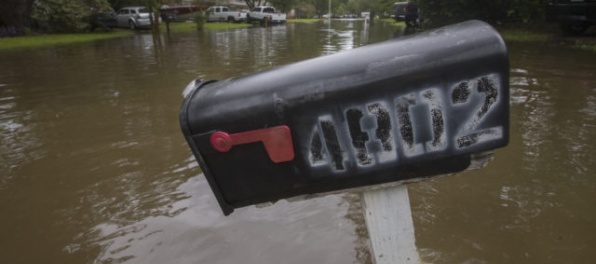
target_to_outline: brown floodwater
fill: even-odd
[[[265,208],[249,207],[238,209],[227,218],[223,215],[180,131],[178,120],[182,89],[194,78],[223,79],[386,40],[403,33],[403,29],[383,23],[367,24],[360,20],[309,23],[289,23],[283,26],[180,33],[155,38],[143,31],[127,37],[88,43],[0,52],[0,263],[371,263],[368,239],[358,194],[341,194],[297,202],[282,201]],[[429,263],[592,263],[596,257],[596,157],[596,54],[545,43],[510,43],[511,79],[511,138],[509,146],[497,151],[495,158],[486,168],[409,185],[417,248],[423,261]]]

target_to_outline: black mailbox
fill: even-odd
[[[478,21],[469,21],[416,35],[392,40],[222,81],[193,82],[187,90],[180,114],[182,130],[225,215],[229,214],[236,208],[301,195],[312,194],[462,171],[470,165],[471,154],[507,146],[509,135],[509,68],[506,47],[500,35],[488,24]]]

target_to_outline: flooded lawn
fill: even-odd
[[[384,23],[369,24],[357,20],[308,23],[294,23],[273,27],[178,33],[157,39],[146,33],[92,43],[0,52],[0,263],[371,263],[366,230],[361,213],[359,196],[355,194],[334,195],[298,202],[281,201],[266,208],[245,207],[225,218],[182,135],[178,121],[182,90],[189,81],[197,77],[220,80],[390,39],[404,30]],[[513,43],[509,45],[511,73],[511,139],[508,147],[500,150],[487,168],[409,185],[418,250],[425,263],[591,263],[596,257],[596,177],[596,157],[593,148],[596,143],[596,54],[539,43]]]

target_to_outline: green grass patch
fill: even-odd
[[[512,29],[510,30],[502,30],[500,33],[504,40],[510,42],[541,42],[549,40],[551,37],[551,35],[544,33],[527,31],[525,30]]]
[[[584,42],[580,40],[576,40],[573,46],[574,48],[591,52],[596,53],[596,43],[590,43]]]
[[[323,20],[319,18],[312,18],[310,19],[289,19],[288,18],[287,23],[312,23],[317,22]]]
[[[244,23],[221,23],[216,22],[212,23],[206,23],[204,26],[205,29],[212,30],[228,29],[237,28],[243,28],[252,27],[252,24]]]
[[[560,33],[550,33],[543,30],[534,31],[530,31],[522,29],[500,29],[499,31],[501,35],[506,42],[513,43],[517,42],[520,43],[544,42],[550,45],[571,47],[572,48],[590,52],[596,53],[596,41],[593,41],[589,38],[582,38],[578,39],[577,37],[561,36]]]
[[[104,39],[116,38],[131,35],[135,33],[134,31],[126,29],[115,29],[112,31],[106,32],[71,34],[53,34],[33,35],[5,38],[0,38],[0,50],[6,50],[22,48],[32,48],[55,45],[59,45],[77,43],[91,42]],[[251,24],[241,23],[206,23],[203,29],[210,30],[217,30],[235,28],[251,27]],[[196,26],[195,23],[190,22],[188,23],[170,23],[170,29],[174,32],[180,32],[196,30]],[[166,31],[164,23],[161,27],[162,35]]]
[[[406,27],[404,26],[406,26],[404,21],[397,22],[392,18],[382,18],[384,19],[379,19],[377,20],[382,21],[392,24],[394,26]]]
[[[31,48],[54,45],[58,45],[74,43],[90,42],[105,39],[116,38],[133,34],[133,31],[115,30],[111,32],[99,33],[67,34],[55,34],[33,35],[15,37],[5,38],[0,38],[0,50],[4,50],[22,48]]]
[[[244,28],[251,27],[251,24],[243,23],[238,23],[216,22],[204,23],[204,29],[209,30],[217,30],[237,28]],[[181,32],[196,31],[198,26],[193,22],[174,22],[170,24],[170,30],[173,32]],[[165,32],[165,23],[162,26],[162,32]]]

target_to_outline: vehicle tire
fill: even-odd
[[[589,26],[587,23],[581,22],[578,22],[574,23],[560,23],[560,27],[563,33],[567,35],[579,35],[586,31]]]
[[[419,26],[418,17],[416,16],[408,16],[408,14],[405,18],[405,21],[406,27],[417,27]]]
[[[228,23],[235,23],[235,19],[232,17],[228,17]]]
[[[406,27],[414,27],[414,24],[412,20],[410,19],[412,18],[406,17],[405,21]]]
[[[137,29],[136,25],[133,21],[129,21],[129,27],[131,30],[135,30]]]

